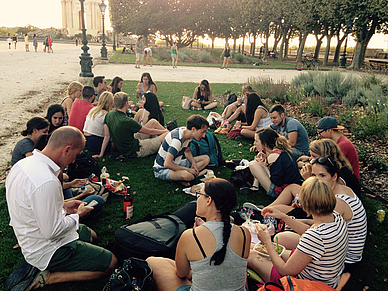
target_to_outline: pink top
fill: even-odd
[[[68,124],[77,128],[82,132],[83,132],[84,125],[86,118],[86,117],[90,110],[94,107],[91,103],[87,102],[82,99],[76,99],[73,103],[71,112],[69,118],[69,122]]]
[[[341,136],[337,141],[337,145],[338,145],[345,156],[349,161],[352,167],[353,171],[356,176],[358,180],[360,180],[359,165],[359,161],[357,152],[354,146],[350,141],[348,138],[343,135],[341,135]]]

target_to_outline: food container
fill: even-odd
[[[268,254],[266,247],[261,242],[257,242],[259,243],[256,243],[253,249],[255,251],[260,255],[268,259],[270,259],[270,257]],[[278,245],[278,251],[277,251],[280,257],[282,255],[285,249],[285,247],[279,244]],[[276,249],[276,243],[273,243],[274,248]]]
[[[384,221],[385,215],[385,211],[383,210],[378,210],[377,213],[377,218],[378,222],[382,223]]]

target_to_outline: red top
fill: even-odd
[[[94,107],[91,103],[87,102],[82,99],[76,99],[72,105],[71,110],[71,112],[69,118],[69,122],[68,124],[77,128],[82,132],[83,132],[84,122],[85,124],[86,117],[90,110]]]
[[[337,141],[337,145],[338,145],[345,156],[349,161],[352,167],[353,171],[356,176],[358,180],[360,180],[359,165],[359,161],[357,152],[354,146],[350,141],[348,138],[343,135],[341,135],[341,136]]]

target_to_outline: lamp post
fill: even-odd
[[[94,77],[94,75],[91,68],[93,64],[92,59],[92,58],[88,52],[89,48],[87,45],[88,43],[86,36],[85,22],[84,17],[84,1],[86,0],[79,0],[81,5],[81,10],[82,30],[82,42],[83,46],[80,48],[84,51],[83,52],[79,58],[80,58],[81,72],[79,75],[81,77]]]
[[[346,53],[348,38],[349,31],[352,25],[352,21],[351,20],[347,20],[346,23],[346,27],[347,31],[346,34],[346,38],[345,42],[344,49],[342,56],[340,60],[340,63],[339,68],[346,68],[346,64],[347,60],[346,57]]]
[[[105,40],[104,22],[105,16],[105,11],[107,6],[106,5],[104,2],[104,0],[102,0],[102,2],[99,6],[102,16],[102,33],[103,31],[102,37],[102,41],[101,56],[101,60],[108,60],[107,56],[107,52]]]
[[[115,34],[115,24],[112,24],[113,30],[113,51],[116,51]]]

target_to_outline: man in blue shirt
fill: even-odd
[[[279,104],[277,104],[272,106],[269,112],[272,123],[270,127],[278,132],[278,133],[287,138],[289,143],[292,148],[292,153],[295,159],[303,155],[309,155],[309,141],[307,132],[303,125],[297,120],[293,118],[285,116],[285,109]]]

